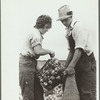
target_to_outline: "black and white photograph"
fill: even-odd
[[[99,100],[99,26],[99,15],[98,11],[99,5],[99,0],[1,0],[1,100]]]

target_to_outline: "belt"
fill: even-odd
[[[32,59],[36,59],[35,56],[24,55],[21,53],[20,52],[20,57],[28,58]]]

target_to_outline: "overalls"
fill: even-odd
[[[37,63],[37,60],[33,57],[23,56],[25,55],[20,55],[19,62],[19,84],[21,88],[22,92],[21,90],[22,94],[23,100],[44,100],[43,95],[43,89],[36,77],[35,75]]]
[[[80,99],[81,100],[96,100],[96,63],[93,52],[90,56],[87,56],[87,55],[83,50],[80,58],[75,67],[75,75],[78,91],[79,89]],[[75,52],[74,47],[75,49],[75,42],[72,36],[72,33],[68,38],[70,48],[72,52]]]

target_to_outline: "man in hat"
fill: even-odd
[[[71,75],[75,74],[76,81],[78,90],[79,90],[80,100],[96,100],[96,62],[94,56],[89,32],[81,25],[79,21],[73,21],[73,11],[71,11],[68,5],[64,5],[58,9],[59,15],[58,21],[61,21],[62,23],[66,28],[67,33],[66,34],[66,39],[68,40],[69,48],[69,53],[65,64],[66,68],[65,72],[67,75]],[[64,88],[64,92],[65,90],[67,88]],[[66,84],[63,86],[66,87]],[[63,95],[66,96],[66,94]],[[62,97],[65,98],[66,98],[67,97]],[[67,99],[63,99],[65,100]],[[66,82],[66,79],[65,80]]]

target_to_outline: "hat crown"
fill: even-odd
[[[67,18],[73,15],[73,14],[68,5],[65,5],[61,7],[58,9],[59,16],[58,14],[59,18],[58,20],[62,20]]]
[[[66,16],[67,14],[68,11],[69,13],[70,9],[68,5],[65,5],[63,6],[58,9],[59,13],[59,17]]]

